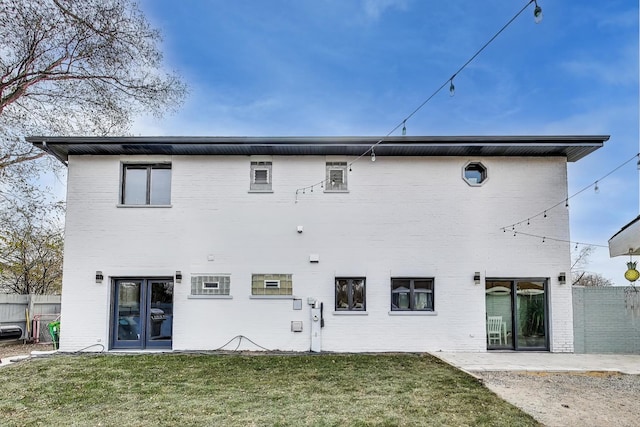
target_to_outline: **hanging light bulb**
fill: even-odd
[[[597,182],[596,180],[594,188],[595,193],[599,193],[600,191],[598,184],[598,180]]]
[[[544,213],[544,218],[547,218],[547,214],[545,210]]]
[[[567,200],[566,198],[565,203],[565,207],[568,208],[569,208],[568,198]]]
[[[542,8],[537,4],[537,0],[534,0],[535,4],[534,13],[534,20],[536,24],[539,24],[543,19],[543,15]]]
[[[375,152],[373,147],[372,146],[371,153],[371,161],[374,162],[376,161],[376,157]]]
[[[452,97],[455,95],[455,87],[453,83],[453,76],[450,80],[450,85],[449,90],[451,98]]]
[[[406,134],[406,118],[403,122],[402,135],[405,136]]]
[[[546,237],[543,237],[542,239],[542,243],[546,243],[545,242]]]
[[[350,163],[349,168],[349,172],[352,172],[352,167]]]
[[[527,225],[530,225],[530,219],[527,220]]]

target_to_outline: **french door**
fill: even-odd
[[[487,279],[485,283],[487,346],[487,350],[548,350],[548,326],[547,279],[517,279],[513,280],[493,279]]]
[[[173,292],[173,279],[118,279],[114,281],[113,300],[111,348],[117,349],[122,348],[138,349],[155,348],[172,348]]]

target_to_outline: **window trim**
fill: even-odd
[[[172,162],[150,162],[146,163],[130,162],[121,162],[121,178],[119,200],[118,206],[123,207],[170,207],[171,203],[172,177],[173,179]],[[125,203],[126,192],[127,170],[146,170],[146,175],[145,204],[137,204]],[[153,169],[162,170],[167,170],[171,171],[171,174],[169,186],[169,204],[151,204],[151,191],[152,179],[151,175]]]
[[[392,277],[390,283],[390,313],[404,312],[407,313],[431,313],[435,312],[435,278],[431,277]],[[430,292],[426,292],[431,294],[431,308],[419,309],[414,308],[415,281],[430,281]],[[393,304],[393,285],[395,280],[409,280],[409,307],[405,309],[399,307],[395,308]]]
[[[353,312],[366,312],[366,277],[334,277],[334,309],[336,313]],[[345,279],[347,282],[347,307],[338,307],[338,293],[337,289],[338,281],[344,281]],[[362,280],[363,289],[362,306],[361,308],[355,307],[355,304],[353,300],[353,285],[356,280]]]
[[[488,168],[480,161],[469,161],[462,167],[462,177],[465,182],[470,186],[474,187],[478,187],[483,185],[487,182],[489,178],[488,173]],[[479,168],[477,169],[482,169],[482,171],[475,171],[480,172],[481,178],[480,182],[475,182],[471,180],[467,177],[467,169],[472,166]]]
[[[325,183],[324,188],[324,192],[348,192],[348,163],[344,161],[327,161],[325,165],[326,169]],[[339,188],[334,188],[333,180],[331,178],[331,171],[340,171],[342,175],[342,182],[339,186]]]
[[[273,182],[272,181],[273,176],[272,173],[272,161],[254,161],[256,160],[250,162],[250,185],[249,192],[273,192],[272,189]],[[256,182],[256,171],[266,171],[267,182]]]

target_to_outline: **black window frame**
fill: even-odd
[[[435,279],[432,277],[393,277],[390,282],[390,303],[391,311],[406,311],[429,312],[435,311]],[[427,302],[431,301],[430,307],[419,309],[415,307],[415,281],[426,281],[430,283],[430,292],[425,292],[431,295],[430,301],[427,297]],[[407,308],[400,308],[399,304],[394,306],[394,281],[409,281],[409,304]]]
[[[160,170],[172,170],[172,164],[169,162],[162,162],[160,163],[123,163],[122,166],[121,192],[120,197],[120,204],[130,206],[165,206],[171,204],[171,190],[172,176],[170,177],[169,192],[169,204],[163,204],[151,203],[151,188],[152,182],[151,175],[153,169]],[[126,203],[127,174],[127,170],[146,170],[146,195],[144,204],[140,204]]]
[[[336,311],[356,311],[361,312],[366,311],[366,277],[336,277],[334,281],[334,307]],[[347,307],[338,307],[339,299],[339,293],[338,289],[339,281],[346,281],[347,289],[346,291],[347,295]],[[361,281],[363,289],[362,294],[362,307],[356,307],[356,303],[354,301],[354,281]]]

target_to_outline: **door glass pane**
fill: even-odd
[[[146,204],[147,180],[147,169],[133,168],[125,168],[124,171],[125,175],[124,180],[124,199],[123,203],[130,205],[142,205]]]
[[[512,312],[512,288],[513,282],[509,281],[486,281],[485,289],[486,309],[487,317],[486,321],[487,335],[487,349],[513,349]]]
[[[153,205],[169,205],[171,200],[170,196],[171,194],[171,168],[153,168],[151,171],[151,188],[150,203]]]
[[[518,327],[518,348],[546,348],[545,301],[545,293],[544,282],[522,281],[517,282],[517,297],[516,301],[517,305]]]
[[[151,282],[151,289],[149,315],[149,323],[148,340],[155,341],[172,340],[173,296],[173,282],[168,281],[166,282]]]
[[[137,282],[119,282],[117,291],[118,295],[117,341],[135,341],[139,340],[141,331],[140,326],[140,297],[141,285]]]

